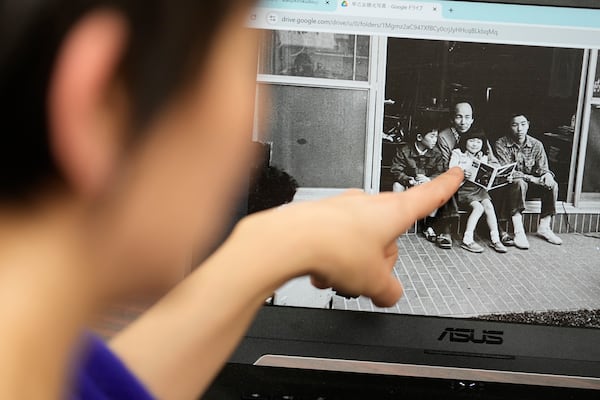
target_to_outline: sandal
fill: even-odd
[[[506,232],[502,232],[500,238],[502,244],[506,246],[515,246],[515,243],[513,237],[512,237]]]
[[[436,242],[437,236],[435,232],[432,227],[428,227],[424,230],[423,234],[427,241],[428,240],[430,242]]]
[[[437,238],[437,244],[440,248],[445,249],[451,249],[452,247],[452,240],[449,234],[440,234]]]

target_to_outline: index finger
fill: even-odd
[[[464,178],[462,169],[455,167],[430,182],[414,187],[402,193],[389,193],[386,197],[389,207],[386,214],[390,227],[397,236],[405,232],[415,221],[428,215],[434,210],[442,206],[455,194]]]

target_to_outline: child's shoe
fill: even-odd
[[[435,232],[432,227],[428,227],[424,230],[423,234],[427,241],[428,240],[430,242],[435,242],[437,238],[437,236]]]
[[[501,241],[504,246],[515,246],[515,243],[513,237],[512,237],[506,232],[502,232],[500,236]]]
[[[536,235],[540,237],[552,244],[559,245],[563,244],[562,243],[562,239],[557,236],[553,231],[547,228],[539,228]]]
[[[437,244],[440,248],[445,249],[451,249],[452,247],[452,239],[450,235],[451,234],[447,234],[443,233],[437,236]]]
[[[520,233],[515,233],[514,240],[515,246],[520,249],[524,250],[529,249],[530,246],[527,238],[524,232],[518,232]]]
[[[461,247],[464,249],[474,253],[481,253],[484,251],[483,247],[478,244],[474,241],[469,243],[465,243],[464,240],[461,244]]]
[[[507,248],[501,243],[503,242],[497,241],[499,242],[490,243],[490,247],[499,253],[505,253],[507,252]]]

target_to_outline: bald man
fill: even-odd
[[[455,104],[450,118],[451,126],[441,131],[438,136],[438,147],[442,154],[446,167],[447,168],[452,150],[456,147],[461,135],[462,135],[469,131],[474,122],[473,109],[470,103],[466,102],[460,102]]]

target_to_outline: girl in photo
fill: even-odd
[[[473,160],[478,160],[485,163],[492,164],[497,162],[491,151],[483,129],[473,129],[461,138],[457,148],[452,151],[450,160],[449,167],[457,166],[464,170],[465,180],[458,192],[458,201],[459,207],[470,210],[461,247],[473,253],[480,253],[484,251],[483,247],[474,240],[474,231],[479,220],[484,213],[490,230],[491,246],[497,252],[505,254],[507,250],[500,240],[495,210],[487,190],[469,180],[474,172],[472,171]]]

